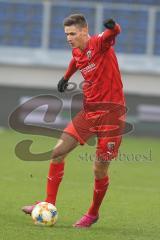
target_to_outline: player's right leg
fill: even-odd
[[[57,195],[60,183],[61,183],[64,173],[64,159],[69,152],[75,148],[78,144],[78,140],[72,136],[67,133],[64,132],[61,136],[53,150],[51,158],[50,166],[48,174],[47,185],[47,196],[45,200],[47,202],[49,202],[55,205]],[[34,205],[23,206],[22,211],[25,212],[27,214],[31,214],[32,211],[35,205]]]
[[[91,126],[87,119],[86,121],[85,115],[83,111],[80,111],[73,119],[64,130],[64,131],[53,151],[48,175],[47,188],[47,196],[45,200],[46,201],[55,204],[59,185],[62,180],[64,172],[64,159],[68,153],[76,147],[79,143],[82,145],[86,142],[89,137],[93,135],[93,133],[89,131],[90,125]],[[26,206],[22,208],[22,211],[30,215],[34,207],[34,205],[29,205],[31,206]]]
[[[47,196],[45,200],[45,201],[53,204],[54,206],[56,202],[57,193],[64,174],[64,166],[65,162],[64,160],[68,153],[74,149],[78,144],[78,142],[75,138],[71,136],[67,133],[63,133],[60,139],[54,149],[52,153],[52,159],[50,165],[48,176],[47,185]]]

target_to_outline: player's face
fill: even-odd
[[[88,31],[87,27],[81,28],[77,26],[73,25],[71,26],[65,26],[64,29],[67,39],[67,40],[69,44],[72,48],[82,48],[83,50],[83,45],[85,45],[85,40],[88,35]]]

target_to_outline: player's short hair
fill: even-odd
[[[81,27],[81,28],[86,27],[88,26],[87,22],[83,14],[72,14],[70,15],[64,19],[63,24],[64,28],[66,26],[70,26],[75,25]]]

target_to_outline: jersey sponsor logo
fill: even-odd
[[[84,68],[83,68],[79,71],[81,71],[81,73],[85,74],[89,72],[94,70],[96,67],[97,66],[93,63],[91,64],[90,64]]]

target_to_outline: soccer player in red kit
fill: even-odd
[[[111,159],[115,158],[117,156],[122,137],[121,134],[111,134],[112,124],[115,125],[116,121],[119,117],[119,106],[125,106],[122,82],[116,56],[113,47],[116,37],[121,31],[120,26],[112,19],[104,21],[105,31],[98,35],[92,36],[88,35],[88,25],[85,17],[81,14],[73,14],[64,19],[64,29],[68,42],[72,48],[72,58],[68,68],[64,76],[58,83],[58,91],[63,92],[67,89],[69,78],[79,69],[84,79],[83,89],[84,105],[83,109],[74,117],[64,130],[57,144],[53,150],[48,176],[47,187],[47,196],[45,201],[54,204],[56,203],[56,198],[59,186],[64,174],[65,156],[79,144],[84,145],[87,141],[87,140],[95,134],[97,135],[97,142],[96,155],[93,168],[95,177],[94,184],[93,199],[88,211],[72,226],[79,228],[84,228],[89,227],[99,219],[99,209],[108,188],[109,182],[108,170]],[[22,207],[22,210],[26,213],[31,214],[34,205]]]

